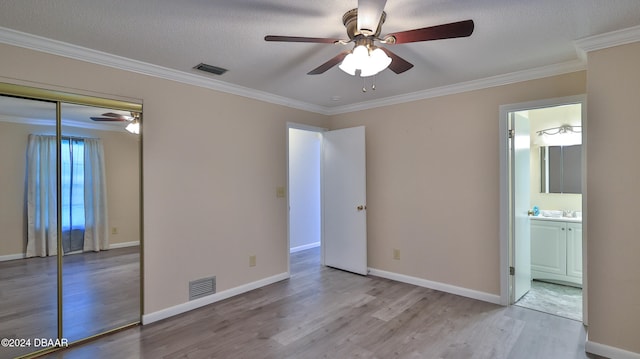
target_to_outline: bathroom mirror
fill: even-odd
[[[572,145],[570,146],[540,146],[541,193],[566,193],[581,194],[581,179],[582,175],[581,156],[581,145]]]

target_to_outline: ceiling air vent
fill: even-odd
[[[189,300],[200,298],[209,295],[216,293],[216,279],[214,275],[213,277],[205,278],[196,280],[189,282]]]
[[[217,75],[222,75],[228,70],[223,68],[215,66],[202,63],[201,63],[196,66],[193,68],[198,70],[203,71]]]

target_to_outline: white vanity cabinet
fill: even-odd
[[[532,279],[553,280],[567,282],[582,287],[582,223],[574,221],[564,221],[560,218],[552,220],[531,218],[531,251]]]

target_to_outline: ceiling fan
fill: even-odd
[[[130,116],[118,114],[116,113],[109,112],[100,115],[104,117],[89,117],[94,121],[106,122],[113,121],[133,121],[137,116],[137,114],[132,112]]]
[[[374,75],[387,67],[397,74],[403,73],[415,66],[385,47],[378,47],[373,43],[377,41],[382,44],[389,45],[471,36],[474,29],[474,20],[467,20],[388,34],[380,38],[381,28],[386,18],[384,8],[387,0],[358,0],[358,7],[347,12],[343,16],[343,23],[346,29],[349,40],[330,38],[324,38],[270,35],[265,36],[265,41],[339,44],[346,45],[352,42],[355,43],[354,49],[342,52],[311,71],[307,75],[321,74],[340,63],[340,69],[355,76],[356,70],[360,70],[360,76],[365,77]],[[366,65],[357,64],[356,60],[371,63]]]

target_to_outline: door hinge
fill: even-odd
[[[509,274],[511,275],[515,275],[515,268],[512,266],[510,266],[509,269]]]
[[[508,137],[509,139],[513,139],[515,135],[515,130],[513,129],[509,129],[508,132]]]

